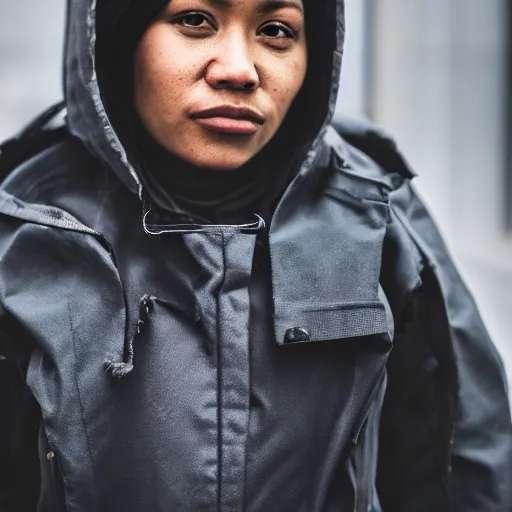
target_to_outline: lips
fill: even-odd
[[[255,109],[248,107],[241,107],[229,105],[224,105],[193,112],[190,117],[202,126],[210,130],[222,133],[245,135],[250,135],[256,133],[265,122],[264,116]]]

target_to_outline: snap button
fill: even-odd
[[[285,334],[284,343],[295,343],[306,342],[311,341],[310,335],[308,331],[304,328],[299,327],[295,327],[287,330]]]

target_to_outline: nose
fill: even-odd
[[[211,62],[208,67],[205,76],[206,81],[212,88],[217,89],[232,88],[230,89],[251,91],[258,88],[260,84],[260,78],[253,59],[251,53],[248,41],[241,35],[233,33],[231,34],[226,34],[222,42],[217,48],[217,55]]]

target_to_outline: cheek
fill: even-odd
[[[288,62],[286,66],[276,66],[272,74],[272,85],[270,88],[270,93],[277,108],[281,119],[285,116],[293,101],[299,92],[304,82],[306,74],[307,66],[306,56],[301,54],[295,59]]]
[[[194,73],[194,67],[189,60],[183,58],[184,53],[179,50],[162,28],[157,27],[153,30],[149,30],[141,41],[136,52],[134,72],[135,102],[140,116],[146,119],[148,115],[162,117],[167,117],[176,111],[187,91],[187,81]]]

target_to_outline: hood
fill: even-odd
[[[115,22],[116,15],[130,5],[130,0],[68,0],[67,23],[64,66],[64,82],[68,127],[71,133],[82,141],[89,151],[112,169],[130,190],[142,196],[142,182],[139,169],[141,164],[129,150],[131,142],[122,137],[109,117],[105,104],[105,98],[98,79],[96,45],[96,27],[100,22],[104,26]],[[304,0],[309,58],[306,80],[283,125],[296,127],[290,134],[288,143],[298,150],[290,152],[290,164],[295,167],[295,174],[301,169],[308,155],[332,117],[337,96],[344,37],[344,0]],[[112,3],[112,8],[96,10],[98,2]],[[112,16],[112,20],[96,18],[98,13],[105,17]]]

